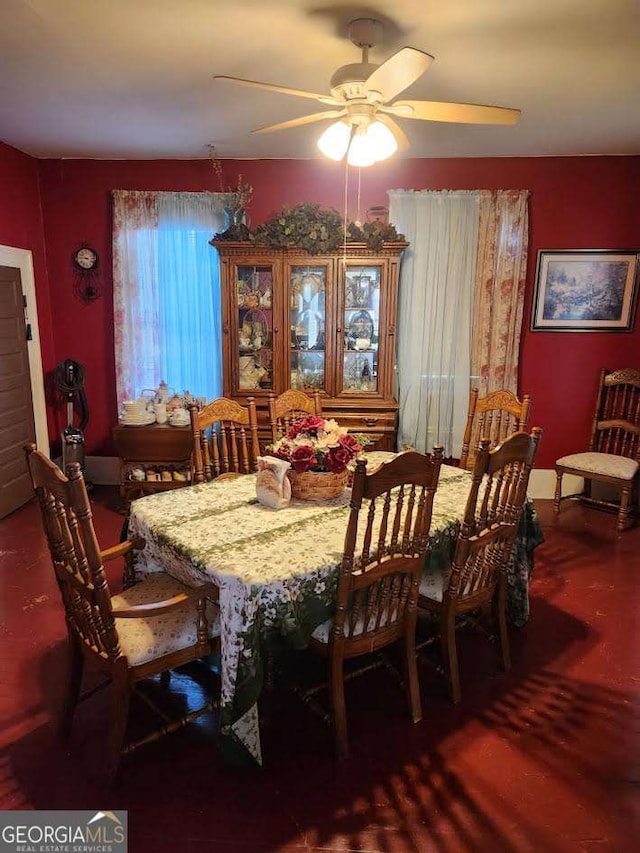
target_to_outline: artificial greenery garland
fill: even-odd
[[[245,225],[231,227],[221,234],[216,235],[216,239],[243,241],[250,241],[256,244],[280,248],[294,247],[304,249],[308,254],[315,255],[335,252],[344,244],[345,238],[344,220],[334,208],[324,209],[319,204],[303,203],[289,207],[283,207],[280,212],[251,231]],[[404,241],[404,235],[398,233],[393,225],[376,221],[360,226],[353,222],[348,224],[346,231],[346,242],[363,242],[372,250],[379,250],[385,242]]]

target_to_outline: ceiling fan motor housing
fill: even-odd
[[[361,62],[348,64],[341,67],[334,73],[330,80],[331,94],[335,97],[344,97],[348,99],[355,98],[367,98],[363,88],[364,83],[379,66],[378,64]]]

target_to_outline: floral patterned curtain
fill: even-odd
[[[151,236],[157,232],[157,192],[113,191],[113,267],[116,385],[118,402],[136,397],[142,389],[147,366],[157,362],[159,350],[159,318],[157,289],[153,284],[157,279],[157,253]],[[142,240],[140,235],[149,235],[149,239]]]
[[[474,299],[471,356],[472,376],[479,377],[480,396],[501,388],[517,394],[518,368],[528,248],[528,191],[524,190],[481,191],[478,251]]]

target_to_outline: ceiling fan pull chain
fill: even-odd
[[[349,169],[349,164],[345,156],[344,160],[345,168],[344,199],[343,233],[343,259],[346,267],[347,245],[347,239],[348,233],[347,229],[348,207],[348,191]]]

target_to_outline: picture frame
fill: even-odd
[[[538,254],[531,322],[531,331],[580,332],[629,332],[633,330],[638,288],[640,255],[637,251],[588,249],[590,250],[539,250]]]

